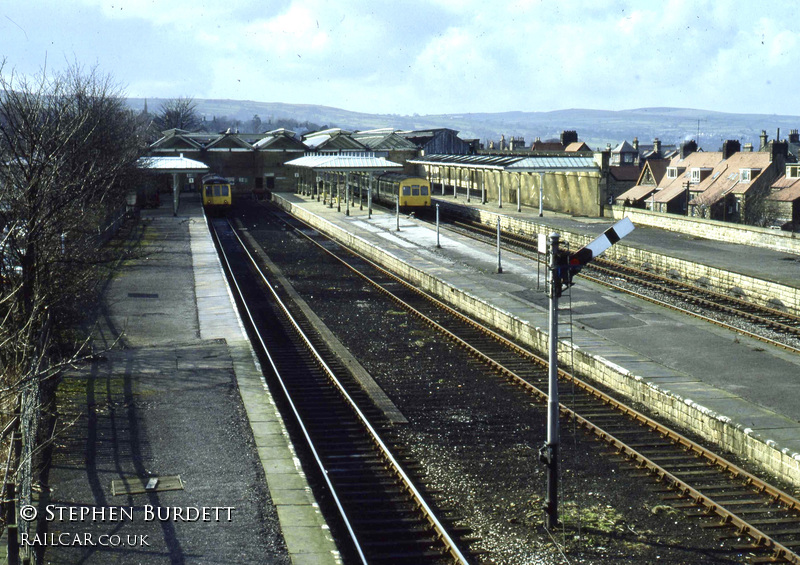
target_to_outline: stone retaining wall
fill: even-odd
[[[728,418],[643,380],[629,371],[599,356],[591,354],[568,342],[559,342],[559,356],[564,359],[572,358],[575,372],[588,376],[629,398],[642,403],[676,424],[691,429],[697,434],[731,452],[757,463],[764,469],[800,488],[800,455],[783,450],[771,440],[766,440]],[[300,206],[296,206],[279,195],[274,195],[273,199],[279,206],[343,244],[354,249],[419,287],[486,324],[512,336],[536,352],[547,355],[547,328],[534,328],[528,323],[472,295],[406,263],[397,257]]]
[[[729,294],[751,301],[756,304],[800,315],[800,288],[791,287],[763,279],[756,278],[729,271],[628,246],[623,243],[617,243],[603,255],[610,260],[629,264],[634,267],[646,270],[710,289],[723,294]],[[529,235],[539,233],[547,235],[553,231],[552,227],[528,220],[506,216],[491,211],[439,202],[440,206],[452,213],[494,227],[496,226],[497,218],[501,217],[501,229],[508,232]],[[586,236],[561,230],[562,242],[567,240],[572,250],[577,250],[591,241],[595,236]]]
[[[800,233],[782,231],[773,229],[719,221],[693,217],[689,218],[682,216],[629,207],[615,205],[605,207],[605,216],[612,217],[617,220],[628,217],[636,224],[674,231],[712,240],[755,246],[796,254],[800,254]]]

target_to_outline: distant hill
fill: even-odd
[[[257,114],[262,121],[264,130],[269,129],[269,123],[282,118],[347,129],[360,130],[387,127],[402,129],[420,129],[444,127],[459,131],[463,139],[477,138],[482,141],[499,140],[502,133],[508,139],[522,136],[528,146],[537,137],[545,140],[559,137],[562,130],[576,130],[580,139],[594,149],[601,148],[638,137],[641,144],[650,144],[656,136],[664,144],[678,144],[685,139],[695,139],[705,151],[718,151],[725,139],[738,139],[742,144],[750,142],[757,150],[761,131],[766,130],[770,139],[774,139],[779,128],[781,138],[787,137],[791,129],[800,129],[800,116],[756,114],[736,114],[694,109],[661,107],[614,111],[582,109],[570,109],[546,112],[521,112],[442,114],[420,115],[372,114],[355,112],[327,106],[233,100],[195,99],[198,111],[208,119],[224,116],[247,123]],[[155,114],[166,100],[162,99],[147,99],[148,110]],[[130,106],[140,111],[144,106],[144,99],[128,99]]]

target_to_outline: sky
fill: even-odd
[[[800,115],[797,74],[800,69],[800,1],[776,0],[769,2],[718,0],[623,1],[615,0],[427,0],[0,0],[0,57],[3,76],[56,72],[76,63],[112,77],[127,96],[139,98],[214,98],[323,105],[361,112],[399,115],[553,110],[577,108],[613,110],[666,106],[738,113]]]

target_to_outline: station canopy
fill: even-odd
[[[191,159],[186,158],[182,156],[161,156],[145,157],[141,158],[137,161],[137,165],[141,168],[153,171],[159,173],[204,173],[209,171],[209,167],[204,163]]]
[[[512,172],[597,172],[599,168],[593,157],[584,155],[532,156],[469,155],[430,155],[426,157],[408,160],[414,164],[432,166],[449,166]]]
[[[286,162],[285,165],[317,171],[334,172],[369,172],[402,170],[403,165],[389,161],[385,157],[379,156],[371,152],[346,152],[333,154],[323,153],[310,153],[296,159]]]

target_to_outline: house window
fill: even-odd
[[[705,168],[700,167],[696,168],[691,168],[691,183],[699,183],[709,176],[712,171],[712,168]]]
[[[787,177],[792,178],[799,178],[800,176],[800,166],[788,166],[787,169]]]
[[[678,177],[678,171],[676,167],[669,167],[667,170],[667,177],[673,179]]]

